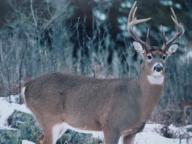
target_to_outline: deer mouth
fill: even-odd
[[[163,76],[163,71],[156,71],[154,70],[151,75],[151,76],[155,77],[159,77]]]

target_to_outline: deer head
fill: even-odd
[[[135,2],[132,7],[129,14],[128,19],[128,31],[134,40],[133,45],[136,51],[143,57],[144,61],[144,66],[147,71],[148,74],[154,77],[159,77],[163,76],[165,63],[168,57],[175,53],[178,48],[178,44],[174,42],[184,33],[184,28],[182,24],[178,21],[177,17],[173,9],[171,8],[172,15],[171,16],[176,28],[176,34],[169,40],[165,37],[165,33],[163,31],[161,32],[163,36],[163,43],[162,47],[158,47],[150,45],[149,34],[150,31],[149,28],[146,37],[146,41],[141,40],[136,34],[133,30],[133,26],[151,20],[151,18],[139,19],[138,20],[135,16],[137,9],[136,2]]]

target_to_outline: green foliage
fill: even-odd
[[[36,123],[36,122],[32,116],[32,115],[17,111],[13,111],[15,112],[10,116],[8,120],[9,122],[10,127],[16,129],[20,132],[21,136],[20,137],[21,139],[25,139],[28,140],[33,141],[35,142],[39,137],[41,132],[39,128]]]
[[[0,143],[3,144],[20,144],[21,142],[21,135],[20,131],[19,131],[15,129],[9,129],[11,130],[7,129],[7,130],[0,129]]]
[[[58,140],[57,144],[64,144],[62,143],[69,144],[97,144],[101,143],[101,140],[97,139],[94,139],[93,136],[92,138],[90,134],[76,133],[78,132],[70,131],[70,130],[66,132],[61,139]]]

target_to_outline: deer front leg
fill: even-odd
[[[37,142],[37,144],[43,144],[44,136],[44,134],[41,134],[38,139]]]
[[[134,141],[135,135],[126,135],[128,136],[124,136],[123,143],[126,144],[134,144]]]
[[[53,138],[52,129],[50,128],[51,129],[47,129],[44,131],[44,135],[42,144],[56,144],[53,142]]]
[[[120,136],[119,132],[115,131],[115,129],[110,129],[112,130],[104,130],[104,138],[105,144],[117,144],[120,137]]]
[[[44,126],[43,129],[43,133],[39,139],[39,144],[56,144],[57,138],[54,133],[55,133],[54,130],[54,126],[52,125],[48,126]]]

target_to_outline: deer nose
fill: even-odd
[[[158,63],[155,67],[154,65],[154,70],[158,72],[162,71],[163,70],[163,66],[159,64]]]

